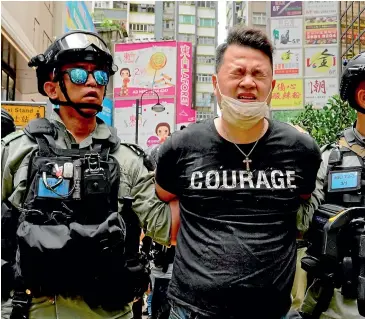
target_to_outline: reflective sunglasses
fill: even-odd
[[[97,84],[103,86],[107,86],[107,85],[109,81],[109,73],[103,70],[97,70],[89,71],[85,69],[81,68],[70,68],[61,73],[66,74],[68,74],[72,83],[77,84],[77,85],[84,84],[87,82],[89,74],[92,74]]]

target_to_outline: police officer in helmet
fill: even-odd
[[[1,177],[2,181],[2,220],[2,274],[8,277],[6,288],[2,283],[2,318],[120,318],[127,319],[132,318],[131,303],[143,294],[148,273],[138,253],[140,231],[142,227],[146,235],[164,245],[174,244],[176,239],[177,202],[165,203],[156,196],[153,175],[144,164],[145,154],[135,145],[121,143],[114,128],[108,126],[95,115],[102,110],[102,104],[108,82],[117,69],[105,43],[96,33],[78,30],[73,30],[56,39],[45,52],[31,59],[28,65],[36,69],[39,92],[48,97],[53,104],[59,105],[59,109],[55,109],[50,120],[38,119],[31,121],[27,127],[2,139]]]
[[[344,130],[336,144],[323,147],[322,157],[323,161],[317,175],[317,189],[312,193],[311,204],[307,208],[305,214],[312,216],[321,204],[332,204],[347,208],[361,207],[365,210],[365,86],[365,51],[349,61],[342,75],[340,90],[341,98],[357,111],[357,118],[353,126]],[[320,298],[329,287],[316,277],[308,289],[300,310],[304,318],[315,319],[319,318],[334,319],[340,318],[357,319],[361,318],[357,303],[357,297],[351,297],[343,295],[344,290],[332,288],[327,297],[322,298],[320,307]],[[358,172],[347,176],[361,176],[341,185],[333,183],[333,178],[329,177],[342,172]],[[347,247],[351,243],[342,241],[336,244],[341,245],[347,249],[358,249],[358,247]]]

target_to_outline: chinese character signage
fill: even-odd
[[[306,104],[310,103],[314,106],[318,108],[322,108],[327,102],[330,97],[338,93],[338,78],[314,78],[312,79],[305,79],[305,102]]]
[[[158,101],[164,106],[164,111],[160,112],[155,112],[153,108],[157,104],[157,99],[150,98],[142,99],[142,105],[140,104],[142,111],[138,118],[138,137],[139,145],[144,149],[153,145],[163,143],[170,134],[174,131],[175,119],[175,107],[173,98],[163,98]],[[118,136],[127,143],[135,143],[135,132],[137,123],[136,112],[136,100],[115,100],[114,125],[117,128]]]
[[[302,49],[280,49],[275,51],[273,59],[274,67],[274,78],[287,78],[291,76],[302,76],[302,59],[303,61],[302,53]]]
[[[288,109],[303,108],[303,79],[289,79],[281,80],[281,79],[276,81],[276,84],[274,89],[272,95],[271,105],[273,109]]]
[[[337,54],[338,48],[335,46],[328,46],[326,47],[321,47],[305,48],[305,76],[319,76],[323,77],[332,76],[337,76],[338,63],[337,58]]]
[[[295,16],[302,15],[302,2],[300,1],[272,1],[271,4],[271,17],[290,16]]]
[[[179,129],[182,125],[186,125],[190,123],[195,122],[196,111],[192,109],[192,80],[193,82],[192,73],[193,62],[192,57],[192,42],[177,42],[177,58],[178,62],[177,77],[177,83],[176,106],[176,124]]]
[[[305,1],[304,4],[304,14],[308,16],[325,15],[337,15],[338,9],[338,1]]]
[[[301,47],[303,43],[302,42],[303,23],[301,18],[287,18],[283,19],[271,19],[271,28],[272,34],[271,34],[274,45],[277,49],[284,48]]]
[[[337,16],[319,16],[315,17],[305,17],[305,44],[310,45],[336,44],[337,44]]]
[[[6,101],[0,105],[3,108],[11,114],[14,119],[15,125],[18,127],[25,127],[28,123],[29,121],[37,118],[41,118],[45,117],[45,105],[22,105],[6,104]]]

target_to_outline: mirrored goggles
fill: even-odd
[[[70,79],[72,83],[77,84],[77,85],[84,84],[87,82],[89,74],[92,74],[97,84],[103,86],[107,86],[107,85],[109,81],[109,73],[103,70],[95,70],[89,71],[85,69],[81,68],[71,68],[62,72],[62,74],[68,74]]]
[[[105,42],[95,35],[93,34],[81,32],[76,32],[78,33],[73,33],[65,36],[64,38],[60,39],[59,43],[61,44],[63,50],[74,49],[83,49],[88,47],[91,45],[93,45],[105,52],[110,53],[110,52],[105,43]]]

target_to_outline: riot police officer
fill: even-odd
[[[6,110],[2,108],[1,111],[1,138],[2,138],[15,131],[16,129],[15,125],[14,120],[10,113],[6,111]]]
[[[27,127],[2,139],[2,164],[1,168],[2,186],[1,199],[6,208],[2,213],[2,273],[14,280],[2,291],[2,318],[120,318],[127,319],[132,318],[131,303],[143,294],[148,284],[148,273],[138,253],[140,226],[146,234],[165,246],[174,242],[175,203],[166,204],[156,197],[153,174],[144,166],[144,152],[135,145],[121,143],[114,130],[96,116],[102,109],[102,103],[110,76],[117,70],[106,44],[96,33],[74,30],[56,39],[45,52],[31,59],[29,66],[36,68],[39,92],[60,108],[55,109],[50,120],[42,119],[31,121]]]
[[[307,206],[307,216],[312,214],[323,203],[336,205],[347,208],[356,207],[365,207],[365,168],[364,164],[365,158],[365,51],[349,61],[342,75],[340,90],[341,98],[357,111],[357,118],[352,127],[345,129],[337,143],[324,147],[322,157],[323,161],[317,175],[317,186],[312,196],[311,205]],[[319,318],[334,319],[338,318],[357,319],[361,317],[359,313],[356,298],[342,295],[341,290],[333,287],[327,296],[321,299],[326,288],[321,280],[315,279],[308,289],[300,310],[304,318]],[[344,177],[343,173],[348,173],[344,182],[340,183],[338,177]],[[319,301],[326,300],[323,305]]]

